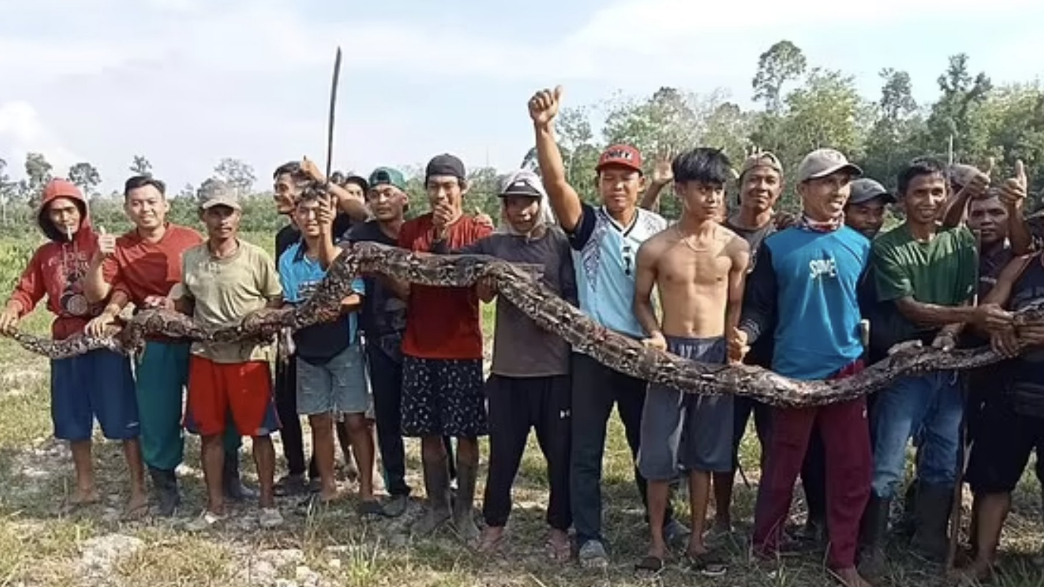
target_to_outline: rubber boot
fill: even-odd
[[[915,510],[917,525],[911,541],[911,548],[914,553],[933,562],[945,562],[949,545],[948,534],[948,522],[953,502],[954,487],[935,485],[922,482],[918,485],[915,502]]]
[[[898,536],[908,539],[912,537],[916,529],[917,525],[915,508],[918,482],[914,481],[907,486],[903,499],[903,508],[902,515],[899,522],[894,526],[894,533]]]
[[[471,465],[457,465],[457,482],[458,486],[453,503],[453,523],[457,533],[466,544],[471,544],[477,541],[480,533],[475,522],[473,509],[477,478],[477,468]]]
[[[425,488],[427,497],[426,502],[426,510],[423,516],[414,523],[411,529],[414,536],[423,537],[431,534],[451,518],[450,505],[449,472],[445,458],[433,463],[424,463],[423,468]]]
[[[173,517],[180,504],[180,497],[176,473],[172,470],[165,470],[149,467],[150,476],[152,480],[155,503],[154,510],[156,515],[162,517]]]
[[[226,454],[223,467],[223,484],[225,497],[230,500],[240,502],[259,498],[259,493],[243,484],[240,475],[238,453],[233,458],[233,455]]]
[[[884,576],[887,572],[887,562],[885,551],[891,502],[889,498],[881,498],[871,494],[861,522],[860,545],[860,560],[859,571],[864,577],[873,578]]]

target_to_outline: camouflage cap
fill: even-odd
[[[757,167],[767,167],[774,170],[782,176],[783,174],[783,167],[777,156],[773,153],[769,151],[760,151],[751,154],[745,159],[739,170],[738,177],[741,178],[749,171]]]
[[[200,210],[207,210],[216,206],[226,206],[234,210],[239,211],[242,209],[235,191],[230,185],[220,180],[212,179],[205,182],[200,186],[197,196],[200,202]]]

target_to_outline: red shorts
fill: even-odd
[[[243,363],[216,363],[203,357],[192,355],[189,362],[188,392],[185,419],[185,428],[202,436],[222,435],[229,422],[229,416],[240,434],[253,437],[269,435],[280,428],[274,407],[269,364],[263,361],[254,361]]]

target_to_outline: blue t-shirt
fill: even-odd
[[[295,332],[294,339],[298,356],[305,359],[327,360],[337,355],[357,340],[357,312],[352,312],[333,322],[316,324]],[[305,253],[305,248],[302,240],[289,246],[279,259],[278,269],[285,302],[295,305],[306,301],[325,277],[326,273],[318,260],[309,258]],[[352,284],[353,291],[361,295],[366,292],[363,280],[357,277]]]
[[[667,223],[661,216],[640,208],[629,225],[623,226],[613,220],[603,208],[596,209],[585,202],[582,206],[582,216],[574,231],[568,235],[573,253],[580,309],[598,323],[613,331],[634,337],[644,337],[644,332],[633,311],[637,251],[643,242],[666,228]]]
[[[806,380],[828,378],[860,358],[863,352],[859,329],[860,315],[858,288],[869,261],[870,241],[853,229],[845,227],[829,232],[820,232],[795,226],[769,236],[759,250],[755,268],[748,280],[741,326],[754,340],[763,335],[773,335],[775,345],[771,369],[784,376]]]

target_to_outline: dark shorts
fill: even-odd
[[[732,454],[734,412],[732,395],[706,395],[686,394],[668,386],[651,385],[646,396],[642,417],[638,467],[641,474],[647,479],[655,481],[668,481],[675,478],[679,470],[707,472],[728,472],[732,470]],[[668,350],[682,357],[703,362],[721,364],[726,358],[726,347],[724,338],[704,339],[692,339],[667,337]]]
[[[94,419],[98,420],[104,436],[113,440],[125,440],[139,437],[140,428],[134,382],[129,358],[107,350],[95,350],[83,355],[51,361],[51,410],[55,437],[61,440],[76,441],[91,439]]]
[[[486,435],[488,430],[482,363],[482,359],[426,359],[408,356],[403,356],[402,421],[403,436],[412,437],[435,436],[449,436],[461,438],[475,438]]]
[[[976,494],[1008,493],[1015,489],[1028,463],[1031,453],[1036,449],[1038,464],[1044,457],[1044,419],[1015,413],[1004,394],[997,394],[986,403],[979,417],[979,425],[970,458],[967,480]]]

